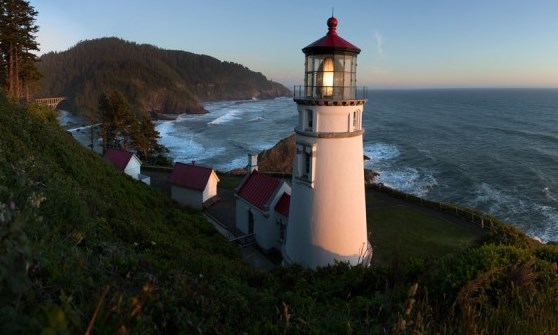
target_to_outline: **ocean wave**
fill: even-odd
[[[490,127],[484,127],[488,130],[496,131],[506,135],[520,137],[526,139],[531,139],[537,142],[551,142],[558,143],[558,137],[554,134],[546,132],[536,131],[532,131],[524,129],[516,128],[491,127]]]
[[[542,191],[543,193],[547,199],[553,201],[557,201],[557,199],[553,196],[552,192],[551,192],[549,187],[545,187]]]
[[[203,161],[217,156],[225,150],[224,148],[208,148],[200,143],[196,139],[196,134],[184,131],[181,127],[177,127],[174,121],[164,121],[156,125],[156,129],[160,134],[160,143],[169,149],[171,158],[176,162],[190,163],[192,161]]]
[[[558,240],[558,209],[550,206],[539,206],[539,210],[541,214],[545,217],[545,222],[544,226],[540,226],[533,230],[533,234],[542,240],[543,242],[554,241]]]
[[[533,199],[527,198],[523,195],[506,190],[500,189],[485,182],[478,184],[475,190],[475,197],[468,203],[471,207],[479,209],[497,217],[502,220],[511,224],[518,225],[527,235],[539,238],[544,242],[558,239],[558,208],[546,204],[542,204]]]
[[[224,115],[220,116],[213,120],[207,123],[209,125],[218,125],[232,122],[233,121],[239,119],[239,114],[241,114],[241,111],[236,109],[232,109],[225,113]]]
[[[506,190],[502,190],[485,182],[482,182],[475,187],[474,196],[470,201],[470,205],[475,208],[480,208],[485,210],[489,213],[498,216],[503,217],[504,213],[507,217],[511,214],[520,214],[528,211],[528,202],[518,197],[513,193]]]
[[[247,157],[242,156],[244,157],[237,157],[230,161],[226,162],[222,162],[215,165],[214,168],[218,170],[219,171],[230,171],[238,168],[242,168],[246,166],[248,162]]]
[[[200,165],[208,167],[216,168],[216,166],[209,163],[217,157],[221,156],[225,149],[219,148],[206,148],[194,142],[189,145],[187,145],[180,147],[174,147],[172,151],[173,151],[174,155],[174,162],[180,162],[189,163],[192,161],[196,161]]]
[[[403,169],[378,171],[380,174],[377,181],[395,189],[422,197],[426,197],[433,188],[438,185],[436,178],[430,173],[422,172],[414,168],[405,168]]]
[[[160,137],[163,142],[169,135],[173,129],[174,127],[174,122],[176,121],[172,120],[174,121],[157,121],[155,124],[155,128],[157,132],[159,132]]]
[[[400,152],[395,145],[382,143],[375,143],[373,144],[368,144],[364,146],[364,154],[370,157],[370,165],[381,161],[390,160],[399,156]]]

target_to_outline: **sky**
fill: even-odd
[[[42,53],[67,50],[80,41],[112,36],[139,43],[151,44],[164,49],[183,50],[241,64],[291,88],[303,82],[304,56],[301,49],[327,34],[326,20],[333,14],[339,21],[338,34],[362,50],[358,57],[357,84],[375,88],[398,89],[428,88],[541,87],[558,87],[558,1],[554,0],[283,0],[41,0],[29,0],[38,12],[36,23],[40,29],[37,37]]]

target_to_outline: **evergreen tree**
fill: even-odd
[[[141,117],[141,118],[132,129],[131,137],[132,147],[136,149],[138,153],[139,158],[143,160],[149,161],[151,157],[154,153],[158,152],[159,147],[158,140],[160,136],[159,132],[155,128],[153,124],[149,118],[145,115]]]
[[[3,86],[11,97],[16,98],[29,97],[29,85],[40,78],[38,71],[35,65],[37,61],[37,57],[33,52],[39,51],[39,47],[35,36],[38,31],[38,27],[35,23],[35,18],[38,13],[27,1],[21,0],[2,0],[0,3],[0,35],[0,62]]]
[[[113,91],[108,97],[106,94],[101,95],[99,102],[99,114],[101,117],[101,129],[100,134],[103,139],[103,149],[105,152],[107,148],[123,148],[127,150],[130,137],[131,129],[134,123],[137,123],[137,119],[131,112],[129,104],[121,93],[117,91]]]

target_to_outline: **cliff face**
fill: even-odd
[[[288,137],[283,139],[271,148],[263,151],[258,156],[258,170],[264,172],[276,172],[290,174],[292,173],[294,156],[295,134],[293,134]]]
[[[165,50],[149,45],[142,45],[115,38],[104,38],[81,42],[65,52],[44,54],[37,66],[44,76],[37,97],[47,97],[64,96],[68,98],[73,112],[81,113],[97,109],[98,101],[101,94],[118,90],[124,95],[136,113],[165,114],[195,113],[206,112],[200,107],[201,102],[224,100],[241,100],[255,98],[265,99],[291,95],[290,91],[281,84],[268,80],[263,74],[252,71],[243,65],[219,60],[209,56],[174,50]]]

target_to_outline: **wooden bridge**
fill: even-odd
[[[66,102],[68,98],[64,97],[55,97],[53,98],[43,98],[35,99],[35,102],[42,105],[46,105],[50,107],[52,109],[56,109],[60,102],[65,100]]]

